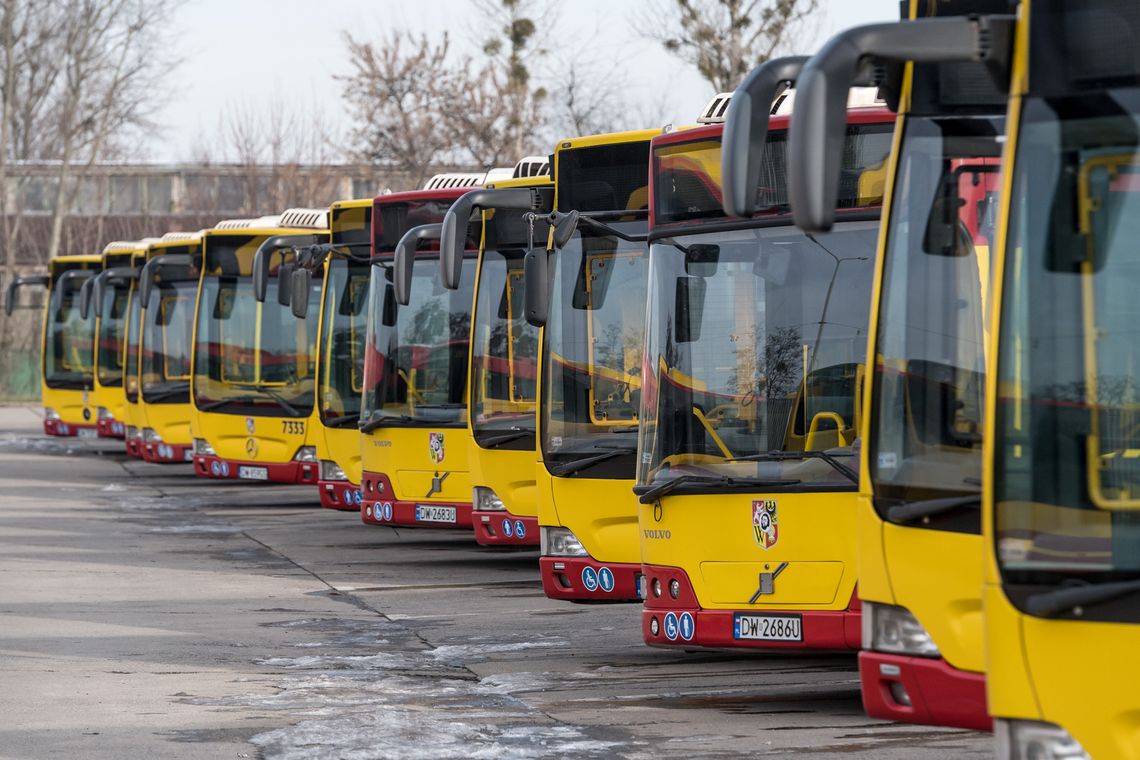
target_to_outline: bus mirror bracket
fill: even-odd
[[[992,73],[1008,69],[1008,39],[1013,31],[1013,15],[929,18],[891,23],[879,23],[852,28],[835,36],[803,67],[797,82],[796,113],[789,130],[788,145],[788,190],[794,221],[804,231],[815,233],[829,231],[834,223],[846,130],[846,107],[849,89],[867,58],[924,63],[957,62],[976,62],[989,64]]]
[[[5,305],[5,314],[9,317],[13,313],[20,288],[34,285],[43,287],[47,287],[50,283],[50,275],[42,274],[44,275],[27,275],[14,278],[8,285],[6,294]]]
[[[157,256],[147,261],[139,274],[139,292],[140,304],[145,305],[149,303],[150,295],[154,285],[154,278],[159,268],[163,266],[176,266],[193,267],[193,258],[188,254],[168,254]]]
[[[513,209],[528,211],[542,211],[543,197],[538,188],[521,187],[517,188],[475,189],[463,195],[453,203],[444,216],[440,238],[440,252],[441,282],[446,289],[453,290],[458,289],[461,277],[468,223],[476,209],[490,210]]]
[[[252,273],[254,296],[258,302],[264,302],[267,298],[269,273],[273,254],[279,253],[283,256],[288,252],[292,252],[298,245],[315,245],[327,240],[327,236],[318,234],[296,234],[292,235],[276,235],[268,237],[261,243],[256,252],[253,260]]]
[[[442,241],[443,228],[446,223],[446,216],[445,223],[426,224],[411,228],[401,237],[395,248],[393,269],[394,273],[393,283],[394,287],[396,302],[401,305],[407,305],[410,301],[415,256],[419,241],[427,239],[438,239]]]
[[[579,219],[579,212],[576,210],[572,210],[566,213],[558,215],[553,224],[554,233],[553,242],[554,249],[560,249],[564,247],[573,236],[578,227]]]

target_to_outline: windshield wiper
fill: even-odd
[[[570,475],[599,463],[621,456],[636,453],[636,448],[611,448],[598,453],[560,464],[554,465],[548,468],[552,475],[560,477]]]
[[[420,404],[415,404],[416,409],[449,410],[466,408],[466,403],[450,403]]]
[[[237,396],[213,401],[197,407],[201,411],[210,411],[234,403],[249,403],[259,400],[259,396],[251,394]],[[301,416],[300,411],[278,394],[267,389],[254,387],[246,390],[252,390],[270,399],[282,409],[292,416],[297,417]]]
[[[515,431],[507,432],[498,435],[489,437],[478,441],[481,446],[485,448],[493,448],[518,439],[535,435],[535,431],[531,430],[519,430]]]
[[[859,480],[857,472],[843,463],[839,462],[836,456],[823,451],[785,452],[784,451],[775,450],[764,453],[740,457],[734,457],[728,460],[732,462],[747,461],[779,461],[803,459],[818,459],[825,462],[854,483],[858,484]]]
[[[336,428],[359,424],[360,414],[348,414],[329,418],[324,421],[324,426]]]
[[[397,424],[407,424],[415,421],[415,418],[410,415],[404,414],[399,415],[378,415],[373,417],[367,421],[359,424],[359,428],[362,433],[368,433],[382,426]]]
[[[685,474],[654,485],[635,487],[635,491],[639,496],[639,501],[644,504],[652,503],[681,486],[698,484],[713,487],[781,487],[799,484],[802,480],[796,479],[780,479],[776,480],[755,478],[741,478],[725,475],[712,476],[708,475]]]
[[[230,404],[243,403],[249,403],[257,400],[257,397],[249,395],[238,396],[221,399],[202,404],[197,407],[200,411],[208,412]]]
[[[907,523],[949,512],[964,507],[981,506],[982,497],[980,493],[962,496],[937,498],[915,501],[890,507],[887,514],[889,521],[899,523]]]
[[[1140,579],[1129,581],[1119,581],[1095,583],[1069,586],[1042,593],[1034,594],[1025,599],[1028,613],[1038,616],[1049,617],[1077,608],[1103,603],[1140,590]]]
[[[155,402],[178,395],[188,394],[190,387],[190,382],[182,382],[156,391],[149,394],[144,390],[143,395],[143,400],[147,403],[151,403]]]

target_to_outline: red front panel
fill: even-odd
[[[247,480],[251,482],[266,482],[316,485],[319,466],[315,463],[290,462],[284,463],[265,463],[224,460],[214,456],[194,455],[193,459],[196,476],[215,479]],[[241,468],[250,468],[255,472],[264,470],[266,474],[266,478],[243,477]]]
[[[143,443],[141,449],[140,458],[153,463],[186,463],[192,461],[192,445],[188,444],[183,445]],[[131,442],[128,442],[128,454]],[[136,445],[140,444],[136,441]]]
[[[539,561],[544,592],[548,598],[571,601],[632,602],[640,601],[639,582],[642,575],[642,567],[638,564],[614,563],[603,563],[587,557],[566,557],[540,556]]]
[[[144,459],[141,441],[137,439],[126,439],[125,444],[126,452],[129,457],[137,459]]]
[[[858,654],[862,696],[865,711],[871,717],[901,722],[992,731],[992,721],[987,711],[985,674],[957,670],[944,660],[864,651]]]
[[[360,488],[348,481],[322,481],[318,482],[321,507],[345,511],[356,511],[361,508],[362,500],[362,493]]]
[[[86,424],[80,425],[72,423],[67,423],[56,420],[45,420],[43,424],[45,435],[61,437],[73,437],[77,436],[79,430],[94,430],[98,432],[97,425]]]
[[[520,516],[514,515],[507,511],[472,511],[472,518],[476,541],[481,545],[488,546],[537,546],[540,542],[537,517]]]
[[[108,438],[125,439],[125,424],[113,418],[98,419],[96,427],[100,438]]]
[[[364,472],[362,480],[363,497],[360,507],[361,520],[366,524],[404,527],[439,528],[447,529],[462,528],[470,530],[472,526],[472,504],[468,502],[419,502],[405,501],[392,498],[394,492],[388,478],[381,473]],[[454,517],[454,521],[440,518],[444,515]],[[454,510],[454,515],[448,510]]]

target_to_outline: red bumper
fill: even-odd
[[[142,443],[141,448],[141,458],[148,462],[157,463],[181,463],[192,462],[192,444],[165,444]],[[128,441],[128,451],[130,446]]]
[[[355,511],[361,509],[362,493],[360,488],[348,481],[318,481],[318,487],[321,507],[345,511]]]
[[[992,731],[992,721],[987,712],[985,674],[960,670],[952,667],[944,660],[863,651],[858,655],[863,704],[866,712],[871,717],[901,722]]]
[[[844,611],[784,611],[754,610],[743,614],[771,616],[777,618],[794,616],[800,618],[802,641],[761,640],[737,638],[736,617],[741,613],[733,610],[675,609],[657,607],[644,609],[642,613],[642,628],[644,641],[651,646],[668,646],[724,648],[815,650],[858,650],[860,643],[860,616],[858,612]]]
[[[193,455],[195,474],[200,477],[216,479],[245,480],[252,482],[266,482],[316,485],[319,466],[315,463],[302,462],[270,463],[247,462],[232,460],[224,460],[214,456]],[[265,471],[266,478],[242,476],[241,468],[249,467],[254,472]]]
[[[125,444],[126,452],[129,457],[137,459],[143,459],[143,453],[141,440],[136,439],[126,439]]]
[[[640,602],[639,583],[642,574],[641,564],[623,563],[602,563],[591,558],[540,556],[540,571],[544,592],[548,598],[573,601]]]
[[[43,425],[45,434],[50,436],[65,437],[76,437],[79,430],[93,430],[98,433],[97,425],[68,423],[57,420],[51,420],[45,419]]]
[[[472,526],[472,503],[422,502],[396,500],[392,485],[387,476],[380,473],[365,471],[362,478],[362,498],[359,508],[362,523],[373,525],[453,529],[457,528],[470,530]],[[450,518],[454,509],[454,520],[441,518]]]
[[[507,511],[472,511],[472,518],[476,541],[481,545],[488,546],[536,546],[540,543],[537,517],[522,517],[514,515]]]
[[[125,424],[113,418],[106,418],[98,420],[96,425],[99,437],[106,438],[124,439],[126,430]]]

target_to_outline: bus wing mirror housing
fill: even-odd
[[[291,277],[291,288],[290,307],[293,315],[299,319],[305,319],[307,315],[310,297],[310,291],[312,278],[311,273],[308,269],[302,267],[293,269]]]
[[[579,220],[579,213],[576,209],[561,215],[554,223],[553,227],[554,231],[553,246],[556,249],[561,249],[567,244],[573,236],[577,228]]]
[[[293,295],[293,276],[297,268],[293,263],[283,263],[279,266],[277,278],[276,299],[278,304],[282,306],[291,306]]]
[[[707,283],[703,278],[686,276],[676,278],[674,313],[674,339],[676,343],[688,343],[696,341],[700,338],[701,315],[707,290]]]
[[[284,257],[287,249],[294,252],[296,247],[302,245],[314,245],[327,241],[327,236],[318,234],[297,234],[295,235],[277,235],[268,237],[259,246],[254,257],[252,269],[252,276],[254,296],[258,302],[263,302],[267,299],[269,274],[273,255],[279,253]]]
[[[395,301],[401,305],[407,305],[410,301],[414,262],[419,241],[427,239],[440,239],[442,245],[442,236],[447,216],[444,223],[425,224],[409,229],[401,238],[397,244],[395,249],[393,270],[394,274],[393,284],[395,289]],[[466,221],[463,228],[465,235]],[[450,209],[447,214],[452,214]]]
[[[50,276],[45,274],[43,275],[28,275],[14,278],[8,285],[6,294],[5,305],[5,315],[10,316],[13,312],[15,307],[19,289],[26,286],[36,285],[46,287],[50,284]]]
[[[540,192],[533,188],[474,189],[455,201],[444,216],[440,238],[440,252],[441,282],[446,289],[453,290],[458,289],[461,277],[468,224],[475,209],[541,211],[542,201]]]
[[[550,294],[549,260],[551,253],[544,248],[530,249],[524,256],[524,317],[529,324],[536,327],[543,327],[548,322]]]
[[[808,56],[790,56],[769,60],[752,70],[733,94],[725,120],[722,142],[722,173],[723,207],[730,216],[750,217],[754,213],[756,192],[759,186],[763,157],[772,105],[786,84],[793,83],[808,60]]]
[[[998,59],[1009,53],[1008,39],[1013,30],[1013,16],[995,16],[932,18],[856,27],[833,37],[803,68],[797,81],[796,112],[792,119],[788,140],[788,191],[794,220],[797,226],[808,232],[827,232],[834,223],[846,132],[846,106],[850,87],[857,78],[860,67],[868,57],[920,63],[962,62],[995,62],[1002,66],[1007,65]]]

